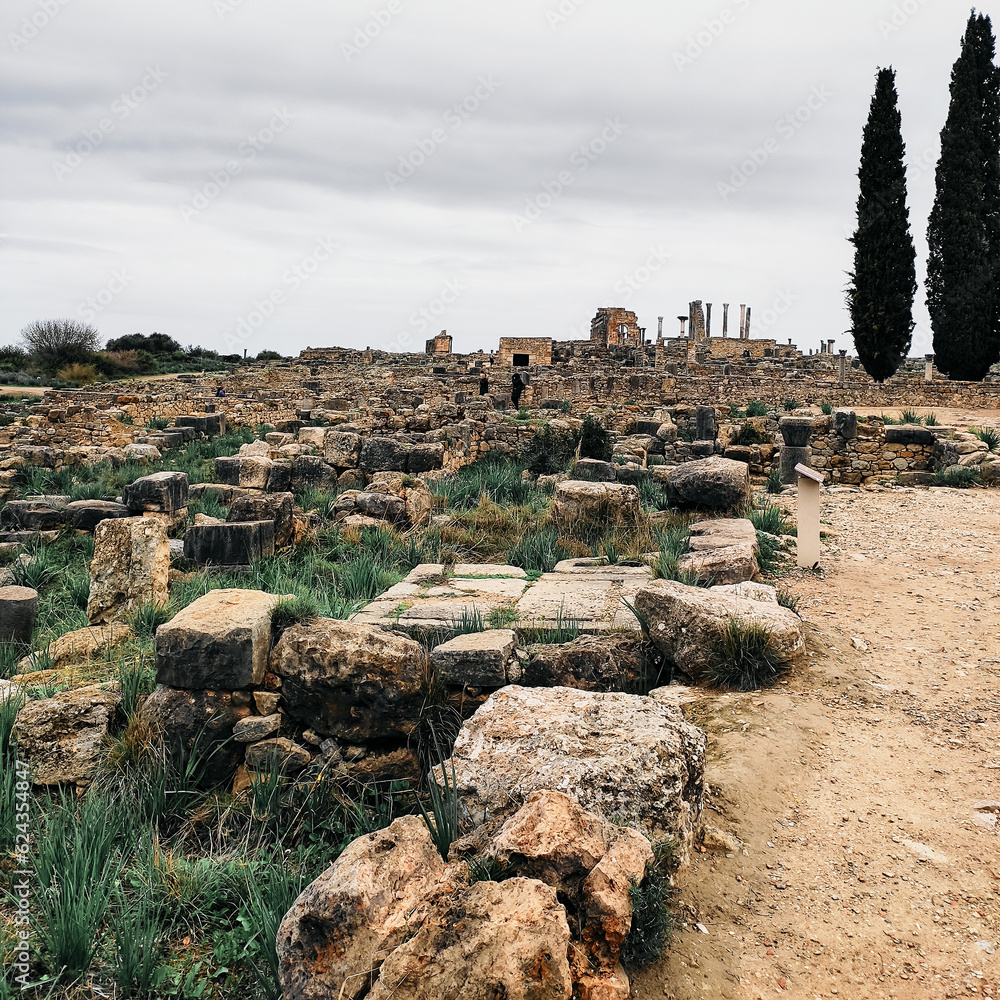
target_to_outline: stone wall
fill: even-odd
[[[547,366],[551,364],[553,343],[552,338],[537,338],[506,337],[500,338],[498,351],[494,361],[494,366],[514,366],[514,356],[520,354],[526,355],[528,359],[526,364],[518,365],[525,367],[540,365]]]

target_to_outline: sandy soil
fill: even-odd
[[[632,995],[639,998],[869,998],[913,1000],[976,996],[1000,998],[1000,597],[1000,490],[878,489],[823,494],[823,517],[837,534],[830,539],[822,575],[794,573],[785,585],[803,598],[798,610],[810,624],[810,651],[790,681],[764,694],[717,696],[692,707],[694,720],[709,730],[708,821],[744,841],[739,851],[699,853],[679,877],[682,926],[664,960],[635,978]]]

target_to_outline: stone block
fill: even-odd
[[[48,531],[61,529],[66,522],[66,515],[63,506],[57,507],[45,502],[29,500],[8,500],[0,510],[0,527],[10,530]]]
[[[855,411],[851,409],[840,408],[833,411],[832,418],[832,424],[834,433],[838,435],[842,440],[854,440],[857,436],[857,416]]]
[[[281,597],[258,591],[231,589],[211,590],[188,606],[156,631],[156,677],[158,683],[176,688],[238,690],[262,684],[271,647],[270,611]]]
[[[431,653],[431,662],[448,685],[495,688],[503,686],[511,679],[508,675],[508,664],[516,649],[516,633],[507,629],[492,629],[487,631],[460,635],[434,648]]]
[[[130,517],[134,514],[127,506],[113,501],[97,500],[81,500],[68,503],[65,510],[68,525],[76,530],[93,531],[100,522],[105,519]]]
[[[172,514],[187,507],[188,503],[188,476],[181,472],[164,471],[143,477],[124,487],[122,499],[125,505],[136,514],[148,511]]]
[[[415,475],[421,473],[434,471],[442,468],[445,449],[444,444],[437,442],[419,444],[413,447],[407,458],[407,468],[410,473]]]
[[[43,786],[88,780],[101,754],[109,723],[121,696],[98,685],[92,685],[57,694],[50,698],[28,701],[18,713],[14,729],[19,753],[29,762],[32,782]]]
[[[885,431],[885,440],[887,445],[893,444],[906,445],[926,445],[933,444],[936,440],[934,432],[930,429],[916,425],[908,425],[898,426],[886,426]]]
[[[362,440],[359,434],[335,430],[329,430],[324,439],[323,450],[324,458],[328,464],[341,468],[352,468],[357,465],[361,451]]]
[[[638,489],[633,486],[616,483],[569,481],[558,484],[552,506],[553,519],[565,525],[633,523],[638,519],[640,508]]]
[[[362,743],[407,736],[415,729],[423,703],[423,648],[416,642],[371,625],[322,618],[287,628],[271,654],[271,671],[282,678],[282,700],[287,714],[311,726],[315,731],[341,739]]]
[[[140,517],[101,520],[94,530],[94,556],[90,565],[91,584],[87,612],[91,624],[108,622],[128,617],[144,603],[166,604],[169,598],[168,585],[170,554],[166,526],[160,519]]]
[[[722,511],[742,507],[749,501],[750,493],[749,467],[744,463],[720,457],[714,457],[688,462],[670,469],[666,476],[666,491],[671,502],[679,506],[696,507]]]
[[[384,471],[406,471],[409,450],[409,446],[392,438],[382,437],[372,437],[365,441],[362,447],[359,460],[359,467],[369,473]]]
[[[174,423],[179,427],[192,427],[199,433],[209,437],[226,433],[227,427],[226,414],[221,412],[193,415],[183,415],[175,418]]]
[[[575,479],[586,481],[605,482],[615,482],[617,478],[615,466],[611,463],[589,458],[581,458],[574,464],[572,474]]]
[[[251,565],[264,556],[274,554],[275,522],[270,520],[194,525],[188,528],[184,537],[184,555],[186,559],[201,565],[227,566],[232,565]]]
[[[276,548],[285,548],[294,542],[294,495],[288,491],[279,493],[255,494],[235,499],[229,509],[226,519],[228,523],[259,521],[270,520],[274,522],[274,544]]]

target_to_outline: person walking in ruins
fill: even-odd
[[[489,388],[488,381],[488,377],[484,375],[479,379],[479,395],[484,396],[488,394]]]
[[[514,372],[512,379],[512,383],[511,398],[514,409],[519,408],[519,403],[524,387],[524,383],[520,372]]]

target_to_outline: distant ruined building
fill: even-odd
[[[642,347],[645,329],[639,327],[636,314],[630,310],[614,307],[601,307],[591,322],[590,339],[591,344],[603,349],[610,347]]]

